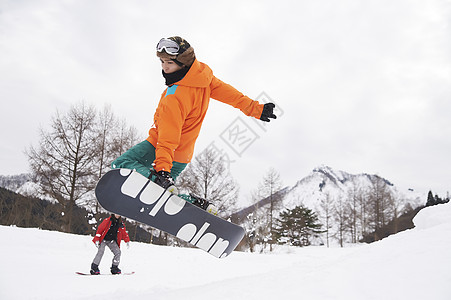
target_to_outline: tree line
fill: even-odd
[[[426,206],[432,206],[440,204],[445,204],[449,202],[450,200],[449,192],[446,197],[447,198],[442,198],[437,195],[434,196],[431,190],[428,193],[427,199]]]
[[[91,207],[95,216],[101,212],[94,195],[94,189],[98,180],[109,168],[109,164],[116,158],[137,142],[137,135],[135,129],[116,117],[109,106],[99,111],[95,107],[81,102],[70,107],[68,113],[62,114],[58,111],[52,119],[49,130],[40,129],[40,138],[38,146],[31,146],[26,152],[28,158],[33,180],[39,184],[41,191],[41,195],[45,195],[58,202],[66,216],[63,231],[68,232],[74,232],[74,207],[78,206]]]
[[[255,194],[256,201],[251,210],[246,213],[246,218],[241,221],[247,232],[241,248],[256,251],[273,250],[273,245],[280,244],[285,244],[302,247],[310,245],[312,241],[329,246],[332,240],[337,241],[339,245],[343,247],[345,243],[373,242],[407,229],[414,228],[413,217],[425,206],[413,207],[392,190],[392,184],[377,175],[368,176],[370,186],[363,186],[357,182],[352,182],[346,194],[336,198],[325,192],[317,207],[311,208],[301,205],[288,209],[282,207],[285,194],[280,192],[282,186],[278,172],[272,169],[265,175]],[[429,192],[426,206],[449,202],[449,196],[443,199]]]
[[[72,106],[65,115],[58,112],[52,117],[49,130],[40,129],[40,139],[38,145],[32,146],[26,151],[29,160],[33,180],[39,184],[42,194],[54,200],[58,205],[58,215],[48,212],[49,219],[59,220],[58,230],[77,233],[93,233],[94,227],[89,225],[87,214],[91,214],[97,221],[108,213],[98,206],[93,190],[99,178],[109,170],[111,162],[139,141],[135,129],[116,117],[108,105],[99,111],[91,105],[81,102]],[[256,208],[246,215],[245,219],[235,220],[245,227],[247,234],[241,245],[241,250],[261,251],[267,248],[272,252],[274,245],[285,244],[296,246],[308,246],[315,240],[322,239],[325,244],[329,245],[329,239],[336,239],[339,243],[377,240],[384,237],[387,225],[394,233],[406,227],[399,220],[402,215],[414,211],[412,207],[402,207],[402,202],[390,190],[388,182],[377,176],[371,176],[371,187],[363,188],[356,184],[352,185],[345,198],[333,199],[327,192],[317,208],[310,208],[300,205],[293,208],[284,209],[281,204],[284,196],[280,175],[272,167],[263,177],[253,196]],[[232,177],[221,154],[207,148],[195,157],[179,177],[177,184],[181,193],[192,193],[214,202],[219,208],[221,217],[228,219],[236,212],[239,186]],[[167,245],[178,245],[184,243],[156,229],[131,222],[131,227],[137,232],[139,228],[147,232],[148,242]],[[88,207],[88,212],[84,214],[77,212],[80,207]],[[437,203],[437,195],[433,200]]]
[[[1,187],[0,188],[0,225],[10,226],[11,225],[28,228],[36,228],[55,231],[66,231],[67,220],[67,216],[64,211],[64,207],[59,202],[52,202],[35,197],[21,195]],[[69,233],[80,234],[84,235],[93,233],[96,229],[96,223],[92,221],[94,217],[91,211],[79,206],[74,206],[72,210],[72,226]],[[142,242],[151,242],[155,244],[165,244],[164,238],[152,235],[152,232],[138,223],[130,220],[125,219],[127,230],[132,240]],[[101,219],[108,217],[109,213],[103,212],[96,216]]]

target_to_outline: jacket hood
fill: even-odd
[[[212,70],[205,64],[200,62],[196,59],[191,66],[190,69],[183,79],[174,84],[181,86],[196,87],[205,88],[209,86],[212,80],[213,74]]]

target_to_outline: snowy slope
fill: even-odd
[[[1,242],[0,251],[2,271],[0,275],[0,299],[114,299],[242,299],[397,299],[451,299],[451,254],[451,203],[422,209],[414,220],[417,227],[372,244],[346,248],[308,247],[303,249],[283,248],[272,254],[255,254],[235,252],[225,259],[219,260],[199,250],[165,247],[131,242],[131,249],[124,248],[121,266],[124,271],[137,271],[133,276],[99,276],[95,277],[74,275],[74,271],[87,271],[96,250],[89,236],[80,236],[39,230],[10,227],[0,227]],[[107,251],[100,267],[102,271],[107,272],[113,255]]]

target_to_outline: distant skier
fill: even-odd
[[[120,215],[115,214],[111,214],[111,216],[102,221],[102,222],[98,227],[96,234],[93,240],[98,249],[98,251],[92,263],[90,272],[92,275],[96,275],[100,274],[99,265],[103,256],[106,246],[112,251],[114,256],[112,261],[111,272],[113,274],[121,274],[121,271],[118,267],[120,260],[121,255],[120,244],[122,239],[127,243],[127,247],[129,247],[130,238],[123,223]]]
[[[194,50],[187,41],[179,36],[161,39],[157,45],[156,50],[162,66],[162,73],[168,86],[162,95],[154,116],[154,124],[149,131],[149,137],[144,141],[136,145],[127,151],[112,163],[112,168],[124,168],[133,169],[152,180],[161,186],[176,194],[177,190],[174,185],[175,180],[191,160],[193,155],[195,143],[198,136],[209,105],[210,97],[239,109],[246,115],[268,122],[276,117],[273,112],[275,105],[271,103],[262,104],[245,96],[230,85],[223,82],[215,77],[211,69],[205,64],[198,61],[195,56]],[[206,200],[192,194],[188,195],[179,195],[184,199],[216,215],[217,209]]]

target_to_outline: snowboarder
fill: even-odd
[[[246,115],[268,122],[276,117],[273,112],[275,105],[271,103],[261,104],[242,94],[230,85],[223,82],[214,76],[209,66],[197,60],[192,46],[183,38],[176,36],[162,39],[158,42],[156,49],[162,65],[162,72],[167,87],[162,95],[154,116],[154,124],[149,131],[149,135],[147,139],[131,148],[112,163],[112,168],[124,168],[133,169],[163,187],[176,194],[177,190],[174,185],[175,180],[191,160],[193,155],[195,142],[199,134],[211,98],[233,106],[239,109]],[[216,215],[218,210],[206,200],[192,194],[178,196]]]
[[[120,260],[121,253],[120,246],[121,240],[123,240],[127,243],[127,247],[129,247],[130,238],[129,237],[124,224],[120,215],[115,214],[111,214],[111,216],[102,221],[97,230],[93,241],[98,249],[98,251],[91,265],[90,273],[93,275],[99,275],[100,271],[98,267],[100,263],[104,253],[106,247],[108,247],[112,252],[114,256],[112,261],[111,272],[113,274],[121,274],[121,271],[118,267]]]

